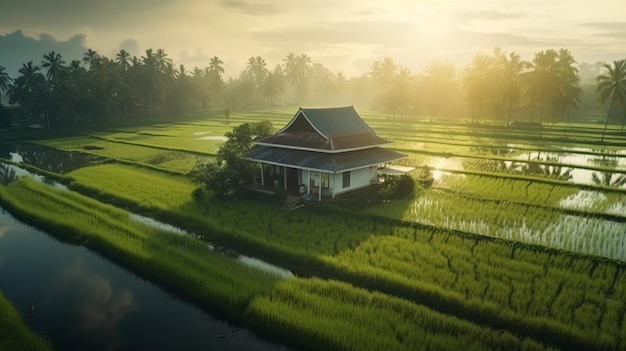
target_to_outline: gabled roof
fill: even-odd
[[[292,150],[284,148],[266,147],[257,147],[247,152],[245,156],[250,159],[259,162],[277,165],[326,172],[342,172],[365,167],[378,165],[404,158],[406,155],[395,151],[377,147],[352,151],[341,153],[324,153],[301,150]]]
[[[348,107],[312,109],[300,109],[288,124],[274,135],[257,142],[258,145],[326,152],[341,152],[381,146],[390,142],[377,136],[373,129],[368,126],[356,112],[352,106]]]

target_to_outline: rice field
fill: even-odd
[[[42,143],[65,150],[94,153],[113,162],[70,171],[68,187],[101,200],[130,207],[189,230],[202,233],[205,238],[272,260],[344,282],[297,279],[281,283],[270,291],[253,297],[245,315],[259,330],[315,348],[354,349],[368,339],[372,345],[394,344],[407,349],[431,347],[449,349],[472,343],[475,348],[524,349],[561,348],[622,349],[626,342],[626,274],[626,187],[622,184],[626,170],[626,137],[612,135],[605,144],[598,143],[601,128],[580,125],[547,127],[541,140],[533,129],[513,129],[502,126],[431,122],[427,119],[396,121],[387,116],[366,112],[361,115],[382,136],[395,142],[392,147],[409,155],[403,165],[428,168],[432,173],[432,185],[416,192],[413,197],[354,210],[312,205],[291,213],[280,208],[280,200],[260,195],[226,201],[209,197],[202,205],[190,200],[194,187],[183,175],[198,157],[212,157],[228,131],[236,124],[260,120],[264,114],[234,114],[232,118],[130,128],[65,140],[47,140]],[[293,114],[270,115],[274,127],[281,128]],[[374,336],[382,327],[376,317],[393,325],[387,330],[392,339]],[[423,326],[424,319],[439,327],[431,330]],[[503,331],[502,338],[491,335],[495,327]],[[344,327],[332,328],[332,319]]]

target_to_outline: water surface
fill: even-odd
[[[65,244],[40,231],[19,222],[8,213],[0,210],[0,288],[16,307],[29,327],[51,341],[55,350],[276,350],[286,350],[284,346],[268,342],[258,338],[247,330],[218,319],[189,303],[180,300],[156,286],[136,276],[81,246]]]

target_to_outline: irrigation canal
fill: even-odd
[[[16,307],[29,327],[49,340],[55,350],[286,350],[285,346],[268,342],[257,337],[247,330],[215,318],[199,308],[176,297],[81,246],[70,245],[60,242],[43,232],[21,223],[7,212],[0,210],[0,289]]]

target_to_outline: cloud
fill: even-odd
[[[612,38],[622,40],[626,35],[626,22],[593,22],[589,23],[585,23],[580,26],[594,30],[593,35],[597,37]]]
[[[526,15],[521,13],[515,12],[509,12],[488,10],[477,11],[469,10],[467,11],[460,11],[456,13],[457,17],[467,20],[482,20],[495,21],[517,19],[521,19],[526,17]]]
[[[245,1],[243,0],[222,0],[221,4],[225,8],[231,11],[238,12],[249,15],[256,16],[269,16],[278,14],[283,12],[283,9],[275,4],[256,2]]]
[[[85,45],[85,36],[81,34],[77,34],[65,41],[59,41],[52,36],[44,33],[39,35],[39,39],[26,36],[20,29],[11,33],[4,35],[0,35],[0,65],[4,66],[11,77],[17,76],[17,72],[23,63],[30,61],[39,66],[43,56],[51,51],[57,52],[61,54],[64,60],[68,63],[72,60],[77,59],[81,59],[83,54],[87,49]]]
[[[128,314],[136,311],[138,307],[131,291],[114,287],[107,278],[89,271],[80,260],[76,261],[62,270],[53,278],[52,283],[46,291],[46,295],[42,305],[63,307],[65,313],[78,317],[74,321],[63,326],[69,335],[73,334],[78,335],[96,340],[103,350],[114,350],[119,348],[121,344],[121,336],[118,323]]]
[[[125,40],[120,43],[116,52],[116,55],[120,50],[124,50],[129,53],[131,57],[133,56],[137,56],[140,54],[139,49],[139,45],[137,41],[131,38]]]
[[[295,28],[281,28],[269,31],[258,31],[250,34],[255,38],[267,43],[285,48],[314,46],[323,45],[331,45],[339,43],[357,43],[363,45],[400,46],[404,46],[407,38],[403,35],[414,30],[411,23],[406,21],[348,21],[346,22],[336,22],[316,23]]]

